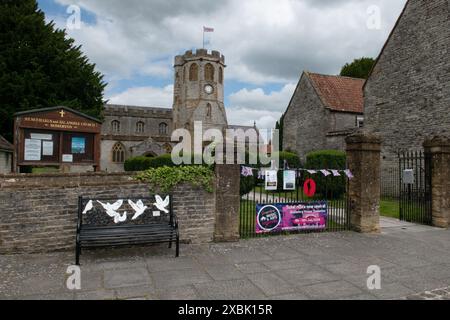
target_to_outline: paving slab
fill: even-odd
[[[300,287],[300,291],[312,299],[325,299],[329,300],[340,299],[348,297],[352,297],[364,293],[361,289],[346,281],[341,280],[332,282],[320,283],[312,285]]]
[[[210,300],[258,300],[267,298],[263,293],[263,292],[247,279],[243,279],[241,280],[217,281],[200,284],[196,284],[195,287],[199,293],[201,299]]]
[[[152,299],[286,299],[291,300],[314,299],[435,299],[444,300],[450,298],[446,290],[450,284],[450,231],[422,226],[417,226],[389,220],[382,234],[360,234],[352,232],[306,234],[244,240],[234,243],[194,245],[183,244],[181,257],[175,258],[172,251],[163,245],[115,249],[85,250],[81,258],[81,291],[71,291],[66,288],[67,267],[73,264],[73,251],[32,255],[0,255],[0,299]],[[381,290],[371,290],[367,289],[367,267],[374,265],[381,267]]]
[[[151,273],[151,276],[153,280],[154,286],[159,289],[174,287],[179,287],[201,283],[214,281],[213,280],[206,271],[197,269],[185,269],[181,270],[174,270]]]
[[[104,282],[105,288],[110,289],[125,287],[131,287],[141,285],[150,285],[151,281],[147,268],[129,268],[131,269],[110,270],[106,270],[104,276]]]

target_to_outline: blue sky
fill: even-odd
[[[48,21],[54,20],[58,27],[65,28],[72,13],[66,12],[71,4],[80,8],[82,22],[79,29],[69,30],[67,34],[83,46],[83,51],[104,75],[108,85],[104,97],[114,103],[149,106],[171,107],[173,78],[172,65],[174,56],[202,46],[202,26],[215,27],[215,32],[208,35],[209,44],[207,48],[221,51],[226,57],[225,90],[225,101],[229,123],[234,124],[252,125],[255,120],[260,128],[271,128],[285,110],[303,70],[336,75],[343,64],[359,57],[366,56],[376,57],[379,52],[403,7],[405,0],[321,0],[226,0],[222,1],[196,0],[184,1],[170,0],[38,0],[39,6],[45,13]],[[378,28],[369,27],[374,20],[378,23]]]

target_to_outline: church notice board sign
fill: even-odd
[[[44,166],[79,165],[92,166],[96,172],[100,170],[100,147],[101,121],[67,107],[55,107],[51,108],[32,110],[15,114],[15,127],[14,131],[15,151],[16,156],[14,169],[17,173],[21,166]]]

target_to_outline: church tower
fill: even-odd
[[[187,51],[184,55],[175,57],[175,75],[174,94],[173,111],[174,129],[184,128],[193,131],[195,121],[202,121],[204,130],[212,128],[216,128],[222,131],[228,127],[224,103],[224,79],[225,57],[217,51],[213,51],[210,53],[205,49],[197,49],[195,53],[191,51]]]

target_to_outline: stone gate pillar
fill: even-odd
[[[240,198],[240,164],[216,164],[216,217],[214,237],[214,242],[230,242],[239,240],[239,220]]]
[[[346,138],[348,168],[352,171],[354,178],[349,181],[349,204],[351,228],[357,232],[368,233],[376,233],[380,232],[380,194],[381,140],[378,136],[366,133],[357,133]]]
[[[446,137],[436,137],[425,141],[424,146],[425,152],[430,162],[431,160],[431,187],[432,209],[432,222],[433,226],[444,228],[448,228],[450,225],[450,138]]]

